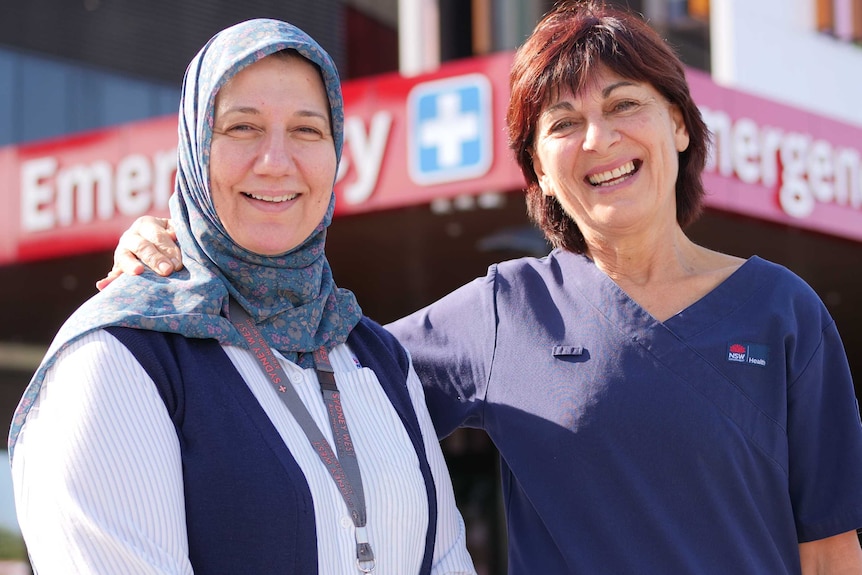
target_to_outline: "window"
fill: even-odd
[[[709,0],[688,0],[688,15],[692,18],[704,22],[708,22],[710,9],[709,4]]]
[[[645,15],[649,18],[662,26],[683,29],[701,28],[708,27],[710,2],[706,0],[647,0],[643,3]]]
[[[818,31],[834,36],[839,39],[849,42],[862,42],[862,0],[816,0],[816,27]]]
[[[710,71],[710,21],[709,17],[710,7],[710,0],[642,0],[643,15],[675,49],[684,63],[689,66],[706,71]]]

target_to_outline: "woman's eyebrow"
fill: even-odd
[[[319,111],[313,110],[300,110],[294,115],[304,117],[313,117],[322,119],[328,121],[329,115]]]
[[[563,100],[547,107],[542,113],[543,117],[545,115],[551,114],[559,110],[568,111],[574,111],[574,108],[570,102],[566,100]]]
[[[241,105],[221,110],[221,114],[227,114],[234,113],[258,115],[262,112],[253,106],[243,106]],[[299,110],[293,115],[303,117],[313,117],[328,120],[328,115],[319,111],[308,109],[310,110]]]
[[[622,80],[609,85],[602,89],[602,97],[607,98],[615,90],[622,87],[635,86],[635,82],[628,80]],[[550,114],[559,110],[572,111],[575,109],[568,100],[563,100],[547,107],[542,113],[542,115]]]
[[[618,88],[628,86],[634,86],[635,84],[634,82],[627,80],[621,80],[621,81],[611,84],[602,90],[602,96],[606,98],[615,90]]]
[[[256,115],[260,113],[260,110],[252,106],[236,106],[221,110],[222,114],[234,113],[249,114],[254,114]]]

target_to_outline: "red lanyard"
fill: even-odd
[[[360,471],[341,401],[341,396],[336,384],[333,370],[329,362],[327,349],[321,347],[313,353],[316,373],[328,414],[337,453],[337,458],[329,443],[303,404],[265,339],[248,314],[235,300],[230,299],[230,314],[232,322],[244,338],[262,370],[307,437],[315,451],[329,472],[349,510],[355,527],[356,549],[356,565],[362,573],[369,573],[375,569],[375,559],[366,534],[366,506]]]

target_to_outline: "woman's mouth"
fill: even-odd
[[[587,180],[591,185],[599,187],[611,186],[628,177],[637,171],[642,163],[638,160],[633,160],[615,169],[600,173],[588,176]]]
[[[257,200],[274,203],[279,203],[289,201],[297,198],[299,194],[291,194],[276,196],[268,196],[260,195],[249,193],[245,193],[246,196]]]

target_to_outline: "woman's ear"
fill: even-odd
[[[690,142],[690,138],[682,112],[678,106],[672,104],[670,111],[671,119],[674,125],[674,139],[676,150],[680,153],[684,151],[688,148]]]
[[[545,196],[554,197],[554,194],[550,179],[544,171],[540,160],[534,150],[529,151],[532,162],[532,166],[539,186]]]

